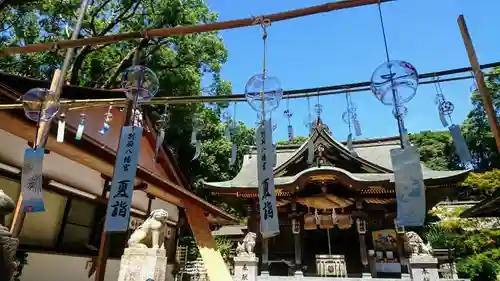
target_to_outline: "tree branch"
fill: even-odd
[[[132,10],[130,14],[130,16],[134,14],[137,10],[141,2],[141,0],[137,0],[136,2],[132,1],[131,1],[130,5],[125,8],[122,13],[121,13],[116,17],[114,21],[113,21],[105,28],[100,32],[98,36],[103,36],[107,34],[110,31],[121,21],[127,16],[128,12]]]
[[[129,51],[127,54],[114,69],[112,74],[101,87],[102,88],[109,88],[113,85],[116,80],[116,79],[121,72],[133,59],[134,55],[137,50],[139,50],[145,46],[149,40],[145,39],[143,39],[139,42],[138,46]]]

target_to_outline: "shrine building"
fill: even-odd
[[[38,281],[61,280],[86,281],[90,280],[105,281],[117,281],[121,256],[131,233],[146,219],[151,210],[164,208],[168,213],[168,222],[165,245],[167,252],[167,275],[170,281],[174,279],[170,274],[174,268],[178,236],[181,228],[189,227],[190,222],[186,217],[187,204],[201,209],[201,213],[206,215],[209,223],[220,225],[237,220],[233,217],[192,193],[188,183],[181,172],[174,154],[167,148],[160,147],[157,160],[153,161],[156,133],[146,108],[144,113],[143,132],[140,145],[140,152],[132,197],[129,230],[108,236],[103,235],[106,210],[120,133],[125,118],[123,107],[112,107],[110,112],[113,116],[109,129],[104,135],[99,132],[103,127],[104,116],[108,111],[107,107],[90,108],[67,111],[65,116],[66,128],[63,143],[56,140],[59,115],[54,119],[45,149],[43,165],[43,195],[45,212],[25,213],[21,212],[22,198],[20,183],[24,150],[34,141],[37,124],[26,117],[22,109],[0,111],[0,189],[18,204],[16,211],[5,218],[5,224],[20,241],[18,253],[27,255],[27,264],[21,263],[22,271],[19,281]],[[27,78],[0,72],[0,103],[13,103],[31,88],[49,88],[51,82]],[[123,92],[70,86],[65,85],[61,97],[67,99],[79,99],[120,98],[124,96]],[[81,119],[81,114],[86,114],[84,133],[80,141],[74,138]],[[210,230],[207,225],[206,232],[211,239]]]
[[[401,277],[402,273],[408,273],[408,251],[404,245],[404,228],[395,225],[396,211],[396,202],[393,169],[391,162],[390,150],[400,146],[398,137],[354,141],[352,150],[331,136],[327,127],[318,119],[309,139],[304,144],[277,146],[274,171],[276,192],[280,229],[280,235],[264,241],[259,237],[257,241],[256,252],[261,262],[260,271],[268,271],[270,275],[289,276],[301,271],[306,276],[361,277],[365,274],[375,277]],[[256,149],[249,154],[245,155],[240,172],[231,180],[223,182],[204,182],[205,188],[210,189],[212,193],[230,200],[244,200],[248,211],[248,231],[259,233],[260,225]],[[426,188],[426,209],[430,209],[455,191],[455,187],[467,177],[469,171],[435,171],[422,166],[424,181]],[[309,150],[313,152],[313,157],[308,159]]]

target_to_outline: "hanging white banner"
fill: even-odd
[[[274,149],[272,141],[272,134],[271,121],[266,119],[264,126],[260,125],[259,126],[256,133],[258,176],[259,189],[259,199],[261,228],[262,238],[268,238],[279,235],[280,231],[279,226],[274,179],[273,168],[272,164],[274,157]]]
[[[413,146],[408,145],[403,149],[398,148],[391,150],[391,156],[393,168],[397,203],[397,220],[398,225],[409,226],[419,226],[423,225],[426,215],[425,185],[424,185],[421,165],[418,152]]]
[[[117,153],[113,176],[107,209],[105,231],[110,232],[119,232],[128,230],[133,191],[134,181],[136,173],[139,153],[140,151],[140,141],[142,134],[142,127],[124,126],[122,130],[119,142],[119,148]]]
[[[42,185],[42,170],[44,154],[44,149],[42,148],[35,149],[27,148],[24,154],[24,162],[22,170],[21,183],[22,203],[24,212],[43,212],[45,211],[44,207]]]
[[[459,157],[462,163],[465,164],[472,162],[472,158],[465,139],[462,134],[459,125],[451,125],[449,128],[455,147],[455,151],[456,153]]]

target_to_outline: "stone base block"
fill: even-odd
[[[256,281],[258,274],[258,266],[259,258],[252,256],[238,256],[233,258],[234,264],[234,280],[243,281]]]
[[[167,261],[165,249],[134,248],[126,248],[120,262],[120,269],[118,281],[145,281],[149,279],[156,281],[165,281],[166,277]]]
[[[19,243],[19,239],[6,236],[0,236],[0,247],[1,247],[0,251],[3,253],[0,257],[0,268],[1,266],[0,275],[0,280],[5,280],[9,281],[14,280],[14,275],[16,271],[16,264],[15,262],[16,258],[16,254]]]
[[[304,275],[302,271],[298,270],[299,271],[295,271],[294,274],[295,277],[303,277]]]
[[[435,281],[439,280],[438,265],[438,259],[432,256],[428,255],[415,255],[410,257],[409,261],[410,273],[412,280],[417,281]]]

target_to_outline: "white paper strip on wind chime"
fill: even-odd
[[[27,148],[24,154],[24,162],[22,170],[21,182],[21,186],[23,210],[26,212],[44,212],[43,192],[42,187],[42,172],[44,153],[44,149],[42,148],[35,149]]]
[[[353,124],[356,136],[361,136],[362,134],[361,127],[359,121],[356,119],[354,119],[353,122]]]
[[[58,120],[58,127],[56,141],[60,143],[64,142],[65,126],[66,122],[65,121],[65,115],[61,114],[60,116],[60,120]]]
[[[153,160],[156,161],[157,161],[160,148],[163,143],[163,142],[165,135],[165,130],[162,128],[159,129],[159,134],[157,135],[155,147]]]
[[[231,153],[230,164],[231,166],[235,165],[237,156],[237,145],[234,143],[232,143],[231,149]]]
[[[350,133],[347,138],[346,145],[349,151],[353,157],[357,157],[358,155],[357,153],[354,149],[353,144],[353,140],[352,133]]]
[[[142,127],[124,126],[122,130],[120,138],[118,151],[115,164],[109,199],[107,209],[105,231],[110,232],[120,232],[127,231],[130,214],[133,192],[134,180],[136,173],[140,148],[140,141],[142,134]]]
[[[391,150],[391,156],[394,174],[397,204],[397,224],[405,226],[421,226],[424,222],[426,214],[426,209],[425,188],[423,180],[422,169],[418,152],[413,146],[409,145],[402,149],[399,148]]]
[[[314,143],[311,136],[310,136],[307,142],[308,154],[307,160],[307,164],[312,165],[314,161]]]
[[[273,153],[272,132],[271,121],[269,120],[265,120],[264,125],[260,124],[256,132],[257,156],[258,173],[260,217],[262,238],[269,238],[280,234],[278,218],[274,180],[274,173],[272,165]]]
[[[472,162],[472,158],[470,154],[470,152],[467,146],[465,139],[462,134],[459,125],[451,125],[449,128],[450,133],[451,133],[457,155],[458,155],[462,163],[466,164]]]
[[[448,121],[447,123],[446,117],[441,109],[440,111],[439,109],[439,117],[443,127],[445,127],[445,128],[449,126]]]

